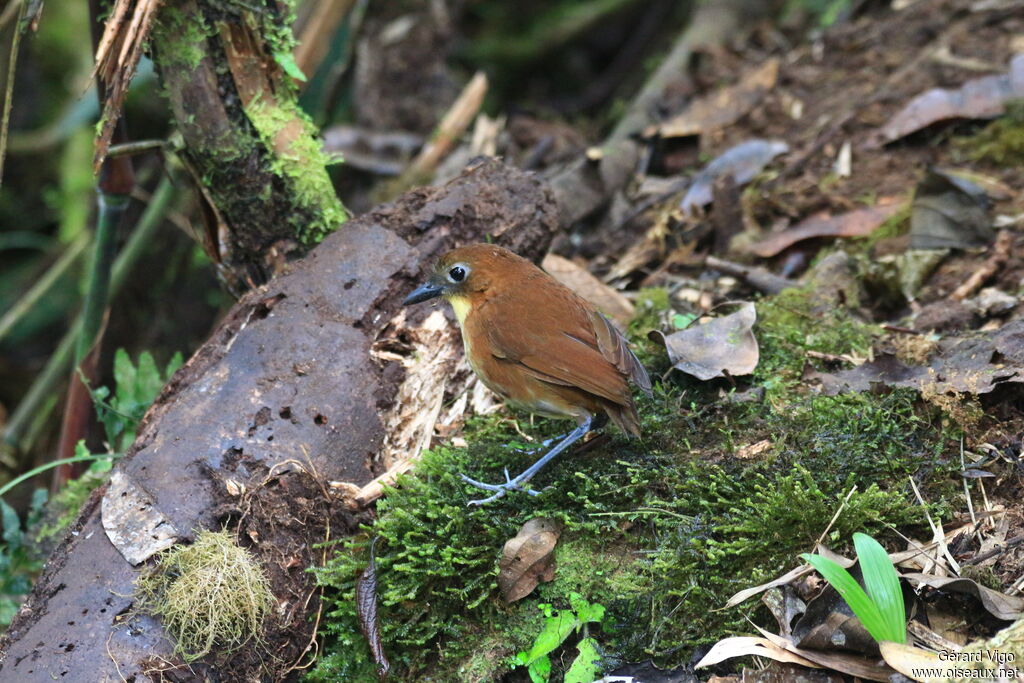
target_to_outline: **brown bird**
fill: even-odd
[[[502,484],[485,484],[461,475],[470,484],[496,493],[470,504],[484,504],[504,496],[508,491],[519,490],[547,463],[604,420],[605,414],[626,433],[639,436],[639,419],[629,386],[629,379],[648,395],[652,392],[650,378],[617,329],[589,303],[529,261],[504,248],[487,244],[476,244],[451,250],[438,261],[429,280],[406,297],[404,306],[441,296],[451,304],[460,324],[467,360],[484,384],[512,406],[549,417],[574,419],[578,426],[524,472]],[[539,493],[526,488],[531,495]]]

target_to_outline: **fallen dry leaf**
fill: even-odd
[[[798,664],[810,668],[820,668],[817,664],[774,643],[769,639],[750,636],[739,636],[726,638],[716,643],[693,668],[697,669],[712,666],[728,659],[747,656],[759,656],[782,662]]]
[[[888,641],[879,642],[879,646],[883,658],[887,664],[900,673],[913,680],[920,681],[927,680],[920,675],[923,670],[932,670],[945,666],[951,666],[944,661],[940,660],[938,654],[904,644]]]
[[[355,600],[361,629],[368,642],[374,660],[378,667],[378,675],[382,678],[388,673],[390,666],[383,648],[380,632],[378,609],[377,582],[375,556],[376,537],[370,547],[370,558],[367,568],[362,572],[357,580],[355,591]]]
[[[750,374],[756,367],[759,359],[759,348],[752,328],[757,319],[754,303],[746,302],[734,313],[717,318],[707,323],[691,327],[666,336],[657,330],[651,332],[650,339],[664,345],[674,368],[703,380],[729,375],[738,376]]]
[[[825,394],[832,395],[853,391],[869,391],[877,384],[888,387],[908,387],[936,394],[951,392],[978,394],[988,393],[1002,382],[1024,382],[1024,320],[1016,320],[1003,326],[997,331],[978,336],[943,339],[928,366],[908,366],[891,354],[883,354],[855,368],[835,373],[806,372],[805,378],[819,381]]]
[[[852,211],[835,216],[824,213],[812,216],[790,228],[772,235],[749,246],[749,250],[758,256],[765,258],[773,257],[794,244],[807,239],[825,237],[856,237],[869,235],[889,218],[901,210],[904,205],[895,197],[881,199],[876,206]]]
[[[879,662],[876,658],[869,658],[857,655],[831,652],[824,652],[800,648],[794,645],[787,639],[757,627],[759,632],[767,639],[789,652],[807,659],[822,667],[830,669],[868,680],[888,682],[890,676],[895,672],[888,666]]]
[[[530,594],[539,583],[553,580],[555,571],[555,562],[554,551],[561,532],[561,526],[553,519],[538,517],[527,521],[520,529],[515,537],[506,542],[499,565],[498,585],[506,602],[510,603],[521,599]]]
[[[967,594],[976,597],[988,612],[997,618],[1008,621],[1014,621],[1024,615],[1024,598],[1007,595],[981,585],[970,579],[961,577],[942,577],[921,573],[902,574],[903,578],[944,591],[949,591]]]
[[[987,245],[994,238],[988,200],[985,190],[967,179],[936,169],[930,169],[917,187],[912,206],[909,249],[913,250],[930,249],[965,249]]]
[[[891,142],[918,131],[934,123],[954,118],[987,119],[998,117],[1004,113],[1007,100],[1024,97],[1024,55],[1017,55],[1011,59],[1008,73],[969,80],[957,89],[934,88],[917,96],[878,130],[876,145]]]
[[[713,195],[712,190],[715,179],[725,175],[731,175],[739,186],[752,180],[773,158],[790,150],[786,142],[757,139],[743,142],[731,148],[713,160],[695,176],[691,185],[680,204],[684,213],[691,213],[694,209],[711,203]]]
[[[734,123],[751,111],[775,85],[778,76],[779,62],[778,58],[770,58],[759,66],[745,73],[739,82],[732,86],[725,87],[696,100],[681,113],[658,126],[648,129],[645,133],[649,135],[657,133],[666,138],[696,135],[720,129]]]
[[[557,280],[594,305],[603,313],[620,324],[627,325],[633,317],[635,311],[632,302],[620,293],[594,276],[588,271],[569,259],[550,253],[542,261],[542,268]]]

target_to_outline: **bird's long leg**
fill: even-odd
[[[569,435],[569,433],[565,433],[544,440],[538,443],[536,447],[526,448],[513,448],[514,451],[527,455],[532,455],[540,452],[550,447],[551,445],[564,439]]]
[[[470,478],[464,474],[459,475],[465,482],[482,489],[496,492],[487,498],[468,501],[470,505],[481,505],[489,503],[502,497],[510,491],[523,490],[522,486],[534,476],[547,464],[579,439],[589,432],[594,421],[593,417],[588,416],[586,420],[566,436],[547,453],[515,478],[509,479],[506,471],[506,482],[502,484],[486,484]],[[539,495],[539,492],[529,489],[524,490],[531,495]]]

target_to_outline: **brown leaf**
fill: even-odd
[[[694,101],[685,111],[660,125],[646,131],[647,134],[659,133],[662,137],[679,137],[695,135],[721,129],[737,121],[752,110],[775,85],[778,76],[779,62],[778,58],[770,58],[758,67],[745,73],[739,82],[732,86],[726,87]]]
[[[1017,55],[1011,60],[1008,74],[981,77],[967,81],[958,89],[933,88],[916,97],[877,131],[877,136],[882,144],[896,140],[920,130],[936,122],[955,118],[982,119],[994,118],[1004,114],[1007,100],[1024,97],[1024,55]]]
[[[380,635],[377,593],[377,580],[374,550],[377,538],[370,545],[370,558],[368,566],[360,575],[357,581],[355,591],[356,606],[361,629],[369,644],[370,650],[375,662],[378,666],[378,675],[383,679],[391,667],[386,657]]]
[[[515,602],[530,594],[539,583],[553,580],[555,569],[554,550],[561,533],[561,527],[559,523],[549,518],[538,517],[527,521],[520,529],[515,537],[506,542],[499,565],[498,585],[506,602]]]
[[[879,643],[882,656],[887,664],[905,676],[914,680],[921,680],[922,671],[932,671],[944,667],[954,667],[945,661],[939,659],[939,654],[904,644],[888,641],[884,641]]]
[[[666,336],[658,330],[652,331],[650,338],[664,345],[674,368],[703,380],[730,375],[737,376],[750,374],[757,365],[759,358],[759,348],[752,328],[757,319],[754,303],[746,302],[734,313],[713,320],[707,323],[679,331]]]
[[[554,278],[597,307],[601,312],[622,325],[628,324],[634,315],[634,307],[631,301],[616,290],[612,288],[572,261],[550,252],[544,259],[541,265]]]
[[[942,577],[920,573],[908,573],[901,575],[906,579],[941,590],[968,594],[977,598],[988,612],[997,618],[1008,621],[1014,621],[1024,615],[1024,598],[1007,595],[981,585],[970,579],[959,577]]]
[[[886,387],[907,387],[938,394],[950,392],[981,394],[990,392],[999,384],[1005,382],[1024,382],[1024,320],[1016,320],[987,335],[943,339],[928,366],[907,365],[890,354],[879,355],[876,359],[849,370],[833,373],[806,372],[805,378],[820,381],[825,394],[832,395],[853,391],[870,391],[876,383]]]
[[[713,197],[713,184],[716,178],[725,175],[732,175],[737,185],[743,185],[751,180],[774,158],[789,151],[789,147],[785,142],[755,139],[743,142],[731,148],[707,164],[705,168],[695,176],[691,185],[680,205],[684,212],[691,213],[695,208],[705,206],[711,202]]]
[[[789,652],[805,658],[820,666],[868,680],[887,682],[894,671],[886,665],[879,663],[876,658],[869,658],[856,655],[830,652],[824,652],[800,648],[794,645],[787,639],[757,627],[759,632],[768,640]]]
[[[855,237],[868,235],[903,208],[904,204],[895,198],[882,198],[875,207],[859,209],[835,216],[825,213],[812,216],[784,231],[772,235],[749,246],[749,250],[758,256],[765,258],[773,257],[794,244],[803,240],[822,237]]]
[[[930,169],[917,187],[912,207],[909,249],[963,249],[983,246],[991,242],[994,237],[988,199],[984,190],[969,180],[938,169]]]

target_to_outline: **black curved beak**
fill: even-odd
[[[428,282],[417,288],[406,297],[401,304],[404,306],[419,303],[440,296],[443,292],[443,287]]]

